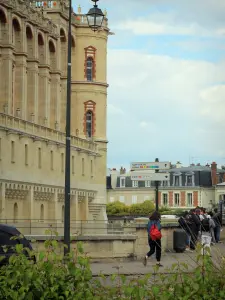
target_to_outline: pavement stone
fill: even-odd
[[[91,268],[93,276],[97,276],[100,274],[107,276],[114,274],[122,274],[130,276],[137,275],[142,275],[154,272],[154,267],[156,264],[156,260],[154,256],[150,258],[149,257],[148,262],[146,267],[143,265],[142,260],[128,261],[119,261],[115,259],[111,259],[106,262],[95,262],[91,263]],[[188,272],[190,272],[198,265],[197,258],[197,251],[189,252],[185,251],[184,253],[166,252],[162,253],[161,264],[162,262],[163,267],[160,267],[158,272],[163,273],[168,273],[174,263],[186,263],[188,266]],[[219,264],[219,258],[224,257],[225,260],[225,242],[214,245],[211,248],[211,253],[213,261],[215,265]]]

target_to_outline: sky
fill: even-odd
[[[109,35],[108,51],[107,80],[109,84],[107,109],[108,168],[124,166],[128,168],[132,161],[154,161],[156,157],[161,161],[181,162],[184,166],[190,163],[198,163],[205,164],[215,161],[220,165],[225,164],[225,0],[125,0],[121,1],[101,0],[97,3],[102,10],[106,9],[108,13],[109,28],[115,35]],[[81,0],[78,4],[74,1],[74,10],[80,4],[84,14],[92,6],[92,2],[88,0]]]

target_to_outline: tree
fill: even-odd
[[[107,204],[106,209],[107,214],[110,215],[125,215],[129,214],[128,212],[128,208],[130,208],[123,203],[119,201],[115,201],[117,202],[114,202]]]

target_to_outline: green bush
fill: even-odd
[[[225,300],[225,259],[220,256],[216,266],[212,263],[211,257],[208,252],[203,255],[198,254],[197,258],[196,266],[195,270],[190,272],[187,264],[183,263],[174,264],[170,270],[166,270],[167,274],[160,274],[157,267],[154,268],[153,273],[139,278],[128,278],[120,274],[118,266],[118,274],[112,275],[109,283],[109,279],[99,273],[100,279],[93,279],[90,268],[89,259],[83,252],[82,245],[78,242],[76,249],[64,258],[59,252],[59,246],[57,241],[52,239],[45,242],[45,250],[38,255],[38,262],[35,264],[25,256],[21,245],[16,246],[17,255],[12,256],[8,265],[0,268],[0,299],[5,300],[75,300],[106,300],[110,299],[141,300],[145,299],[152,300]],[[36,253],[27,250],[31,256]],[[201,251],[201,246],[199,246],[198,253]]]

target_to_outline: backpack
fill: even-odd
[[[209,218],[205,218],[201,221],[201,225],[202,231],[207,232],[209,232],[210,228],[209,223]]]
[[[161,239],[162,235],[161,232],[160,232],[155,224],[153,224],[150,229],[149,235],[150,233],[150,238],[154,241]]]

